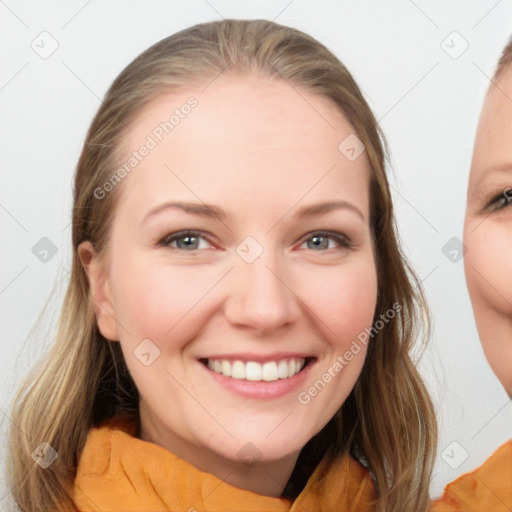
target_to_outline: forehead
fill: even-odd
[[[163,132],[155,147],[138,165],[129,178],[128,194],[134,191],[148,195],[150,189],[161,194],[167,183],[169,191],[188,188],[198,196],[237,190],[242,193],[264,196],[262,200],[276,196],[290,195],[297,199],[309,189],[311,199],[334,188],[358,190],[364,202],[369,180],[369,168],[365,153],[354,161],[349,161],[337,146],[348,136],[356,131],[335,104],[329,99],[292,86],[283,81],[255,76],[230,76],[217,78],[205,88],[205,84],[160,96],[147,105],[132,124],[126,140],[127,156],[146,141],[167,126],[169,133]],[[197,106],[180,110],[192,96]],[[174,112],[176,124],[169,129],[169,118]]]
[[[296,147],[295,138],[300,135],[302,144],[308,140],[310,146],[329,135],[329,139],[336,138],[334,134],[342,127],[354,131],[336,104],[326,97],[317,95],[278,79],[256,75],[222,75],[209,83],[190,87],[183,91],[164,94],[150,102],[138,117],[133,135],[150,127],[145,123],[159,118],[167,119],[171,113],[193,95],[198,104],[192,111],[188,121],[180,124],[180,130],[173,133],[173,138],[184,137],[192,130],[204,140],[223,137],[228,133],[232,146],[237,147],[240,142],[247,148],[247,132],[254,138],[253,145],[272,145],[285,142]]]
[[[470,177],[470,186],[481,184],[495,168],[500,173],[512,162],[512,69],[508,69],[495,84],[491,84],[484,101],[477,128]]]

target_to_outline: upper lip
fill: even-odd
[[[279,361],[285,359],[311,359],[316,357],[312,355],[302,352],[280,352],[266,355],[261,354],[245,353],[216,354],[212,354],[207,356],[198,357],[198,359],[211,359],[228,360],[252,361],[262,363],[273,361]]]

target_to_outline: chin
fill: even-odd
[[[278,461],[291,456],[297,456],[307,441],[298,445],[295,437],[294,443],[287,443],[282,439],[278,439],[274,442],[262,441],[252,441],[248,437],[246,441],[239,441],[240,437],[233,441],[233,446],[230,446],[228,450],[219,452],[218,445],[209,448],[224,458],[234,461],[239,461],[250,467],[259,462],[267,462]],[[291,434],[287,439],[291,441],[293,438]],[[264,439],[266,434],[259,437]]]

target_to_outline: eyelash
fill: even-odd
[[[493,198],[488,205],[488,207],[491,207],[500,201],[504,203],[499,206],[492,209],[495,211],[500,210],[512,204],[512,188],[508,188]]]
[[[189,237],[202,238],[206,240],[211,244],[207,237],[201,232],[190,230],[184,231],[169,234],[162,238],[157,245],[170,249],[174,251],[193,252],[199,251],[201,249],[193,249],[188,251],[175,247],[170,247],[170,244],[175,241],[180,239]],[[343,248],[348,249],[353,248],[353,243],[345,236],[339,233],[323,231],[314,231],[306,235],[301,244],[316,237],[328,238],[329,240],[333,240],[339,244],[338,250]],[[318,252],[324,252],[330,249],[326,249]]]

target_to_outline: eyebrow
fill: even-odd
[[[175,201],[173,202],[166,202],[157,206],[149,211],[144,217],[142,222],[146,222],[149,218],[169,209],[179,209],[187,213],[208,218],[216,218],[224,221],[228,216],[225,210],[220,207],[214,205],[203,203],[193,203],[187,202]],[[346,201],[340,200],[334,200],[301,207],[295,215],[297,219],[301,220],[307,217],[313,217],[325,214],[337,209],[345,209],[351,211],[359,216],[364,222],[365,218],[361,211],[354,205]]]

